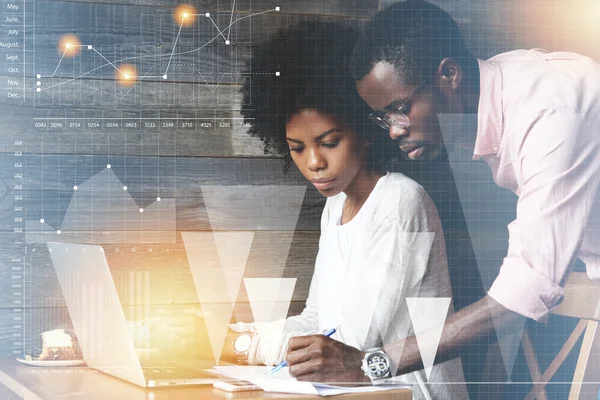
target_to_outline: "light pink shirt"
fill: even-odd
[[[600,65],[581,55],[563,52],[551,53],[538,49],[513,51],[479,62],[481,75],[481,91],[478,116],[478,131],[474,152],[474,160],[482,158],[490,165],[495,183],[513,191],[519,196],[516,219],[509,224],[509,247],[498,276],[487,294],[509,309],[537,321],[545,321],[550,310],[562,301],[564,283],[577,257],[585,263],[589,278],[600,281]]]

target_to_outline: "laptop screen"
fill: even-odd
[[[85,359],[89,366],[110,373],[110,369],[124,371],[131,371],[120,377],[140,385],[144,379],[140,363],[156,365],[166,365],[191,359],[212,359],[212,355],[199,304],[166,302],[161,296],[161,283],[166,285],[165,279],[153,279],[153,272],[149,265],[157,260],[150,254],[137,256],[131,252],[109,250],[100,246],[63,243],[48,243],[48,247],[70,316]]]

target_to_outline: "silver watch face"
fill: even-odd
[[[378,352],[369,353],[365,360],[366,368],[365,373],[370,377],[374,379],[380,378],[384,378],[389,377],[390,369],[390,363],[389,358],[386,354],[381,351],[376,351]]]
[[[246,333],[239,336],[238,336],[234,342],[234,349],[235,353],[247,353],[250,349],[252,341],[252,337],[251,335]]]

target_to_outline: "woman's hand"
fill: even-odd
[[[290,339],[286,360],[290,368],[290,373],[300,381],[306,381],[332,383],[363,383],[370,382],[369,378],[364,375],[361,366],[365,353],[357,349],[323,335],[311,335],[294,337]]]

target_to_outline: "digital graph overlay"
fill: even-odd
[[[246,62],[249,58],[253,41],[264,39],[264,33],[252,28],[264,25],[283,11],[276,0],[262,2],[258,7],[247,1],[225,0],[208,1],[196,6],[184,3],[171,7],[67,2],[35,1],[34,14],[29,20],[32,30],[23,44],[32,55],[19,70],[27,72],[18,83],[24,88],[19,97],[33,105],[33,127],[39,132],[113,132],[122,133],[156,131],[172,132],[181,131],[224,133],[234,128],[246,129],[239,111],[241,99],[239,88],[246,76]]]
[[[174,243],[176,234],[175,217],[175,199],[157,197],[153,203],[144,208],[140,208],[128,192],[128,187],[121,182],[108,163],[107,168],[80,184],[73,187],[73,193],[64,218],[60,227],[52,227],[43,219],[26,221],[26,242],[31,244],[48,242],[85,243],[107,244],[112,243]]]
[[[232,9],[215,12],[200,10],[190,4],[181,4],[172,9],[144,7],[131,8],[112,5],[97,5],[95,10],[96,20],[87,28],[75,22],[64,28],[65,32],[52,32],[49,40],[40,36],[47,32],[40,32],[36,35],[35,56],[35,108],[60,105],[78,107],[113,105],[170,107],[183,105],[200,106],[207,101],[200,97],[211,97],[221,105],[234,104],[236,99],[228,84],[239,84],[243,75],[244,59],[248,54],[252,36],[250,27],[254,19],[264,14],[280,12],[280,6],[258,10],[243,8],[233,0],[228,6]],[[90,12],[88,5],[66,7],[64,11],[72,14],[74,18],[85,19]],[[193,83],[202,84],[203,93],[193,93],[193,88],[184,89],[180,83]],[[112,31],[112,42],[102,33],[107,30]],[[37,8],[43,10],[46,3],[42,1]],[[49,17],[37,15],[36,20]],[[114,16],[123,11],[124,16]],[[107,15],[107,22],[100,17]],[[67,32],[70,27],[76,31]]]
[[[12,24],[0,47],[10,58],[8,105],[25,106],[15,114],[14,146],[15,154],[14,175],[20,190],[41,193],[39,205],[25,195],[15,194],[15,254],[11,285],[20,291],[14,291],[15,354],[21,354],[28,334],[24,330],[35,331],[40,326],[25,306],[31,301],[32,262],[37,259],[27,251],[43,248],[42,243],[53,242],[111,245],[128,244],[167,244],[176,242],[174,193],[150,189],[144,196],[153,200],[141,202],[132,182],[127,188],[127,174],[116,176],[109,164],[99,174],[69,181],[66,189],[54,190],[44,174],[61,174],[60,165],[55,171],[42,164],[25,164],[28,152],[40,154],[47,160],[57,153],[62,161],[78,155],[106,156],[108,162],[116,155],[148,157],[150,163],[163,161],[153,157],[186,155],[182,149],[201,142],[207,154],[228,154],[230,145],[222,134],[242,125],[238,110],[241,99],[238,92],[253,38],[251,28],[262,24],[261,19],[281,11],[275,0],[262,2],[257,9],[248,1],[224,0],[195,2],[195,7],[184,4],[172,8],[126,4],[99,4],[42,0],[17,0],[4,3],[3,17]],[[283,270],[293,235],[282,236],[277,250]],[[231,237],[217,236],[221,249],[228,248]],[[155,172],[143,173],[143,182],[156,180]],[[61,299],[52,297],[47,304],[62,304]],[[57,318],[44,316],[44,323],[51,324]],[[182,130],[200,131],[186,136],[180,134]],[[302,203],[303,187],[293,224]],[[242,274],[227,279],[241,282]],[[28,174],[42,180],[27,180]],[[225,249],[219,256],[225,259],[228,253]],[[57,201],[48,200],[47,192]],[[36,129],[26,131],[26,125]]]

